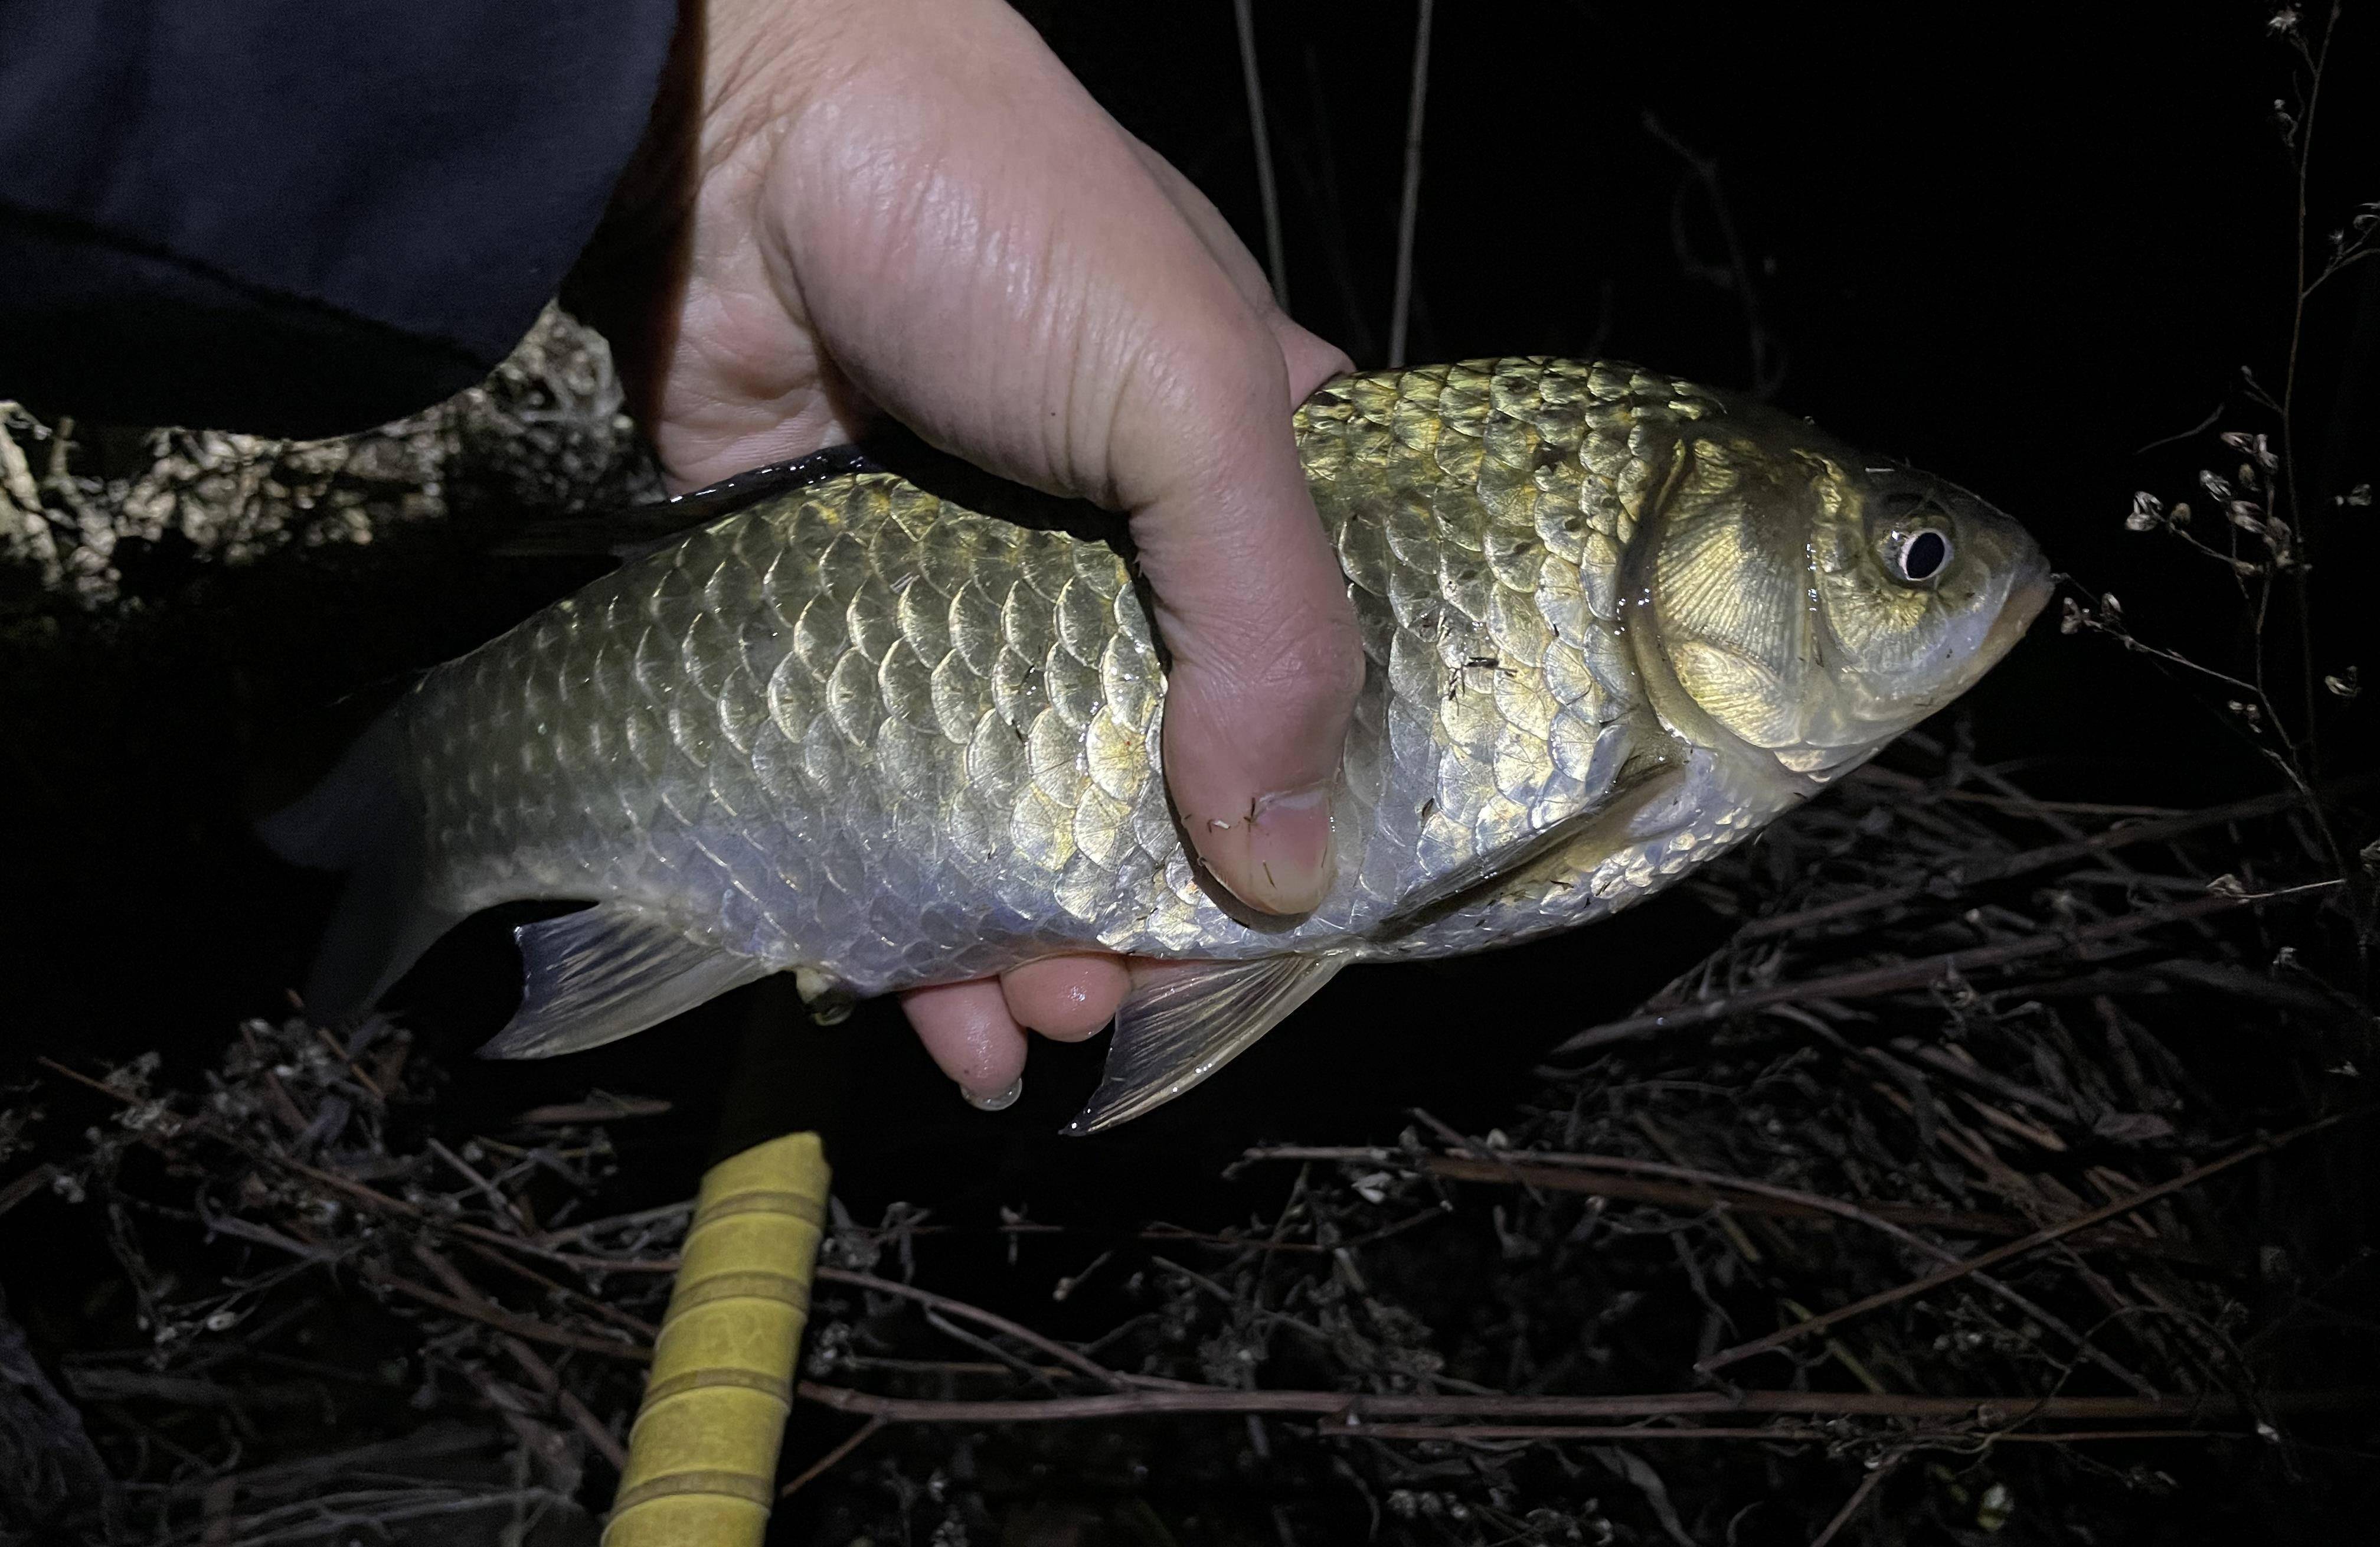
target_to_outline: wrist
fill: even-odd
[[[767,164],[792,115],[820,95],[818,75],[804,61],[832,57],[833,49],[807,43],[813,32],[838,25],[850,8],[845,0],[679,0],[680,19],[656,90],[645,133],[615,184],[601,225],[562,286],[565,305],[600,328],[622,355],[638,356],[650,343],[641,335],[655,315],[654,298],[685,274],[696,225],[735,213],[730,205],[755,202]]]
[[[710,170],[742,156],[754,140],[771,136],[800,100],[813,96],[799,60],[824,53],[800,47],[802,34],[845,9],[842,0],[681,0],[679,23],[662,75],[645,134],[617,184],[604,222],[606,238],[648,238],[679,225],[689,213]]]

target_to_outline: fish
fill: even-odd
[[[1167,659],[1120,519],[987,479],[975,495],[842,450],[662,507],[683,530],[409,688],[319,787],[263,827],[285,858],[350,873],[305,993],[318,1020],[365,1011],[449,928],[481,908],[534,899],[590,905],[519,929],[523,998],[489,1055],[556,1055],[636,1033],[759,977],[789,970],[816,1014],[873,994],[992,974],[1049,955],[1099,950],[1182,963],[1136,987],[1117,1015],[1102,1081],[1068,1132],[1094,1132],[1146,1112],[1211,1076],[1351,965],[1461,955],[1589,923],[1659,891],[1816,793],[1973,685],[2021,637],[2050,594],[2046,560],[2019,524],[1961,486],[1849,447],[1781,410],[1623,362],[1517,357],[1347,375],[1325,384],[1293,414],[1297,447],[1357,617],[1366,667],[1330,804],[1336,870],[1318,907],[1292,918],[1252,914],[1202,871],[1166,794],[1160,752]]]

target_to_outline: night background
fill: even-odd
[[[2344,267],[2300,311],[2298,140],[2314,6],[2291,33],[2268,5],[1681,6],[1518,3],[1439,6],[1429,55],[1408,359],[1608,355],[1770,399],[1853,444],[1966,484],[2028,525],[2084,617],[2062,633],[2058,602],[2010,659],[1886,766],[1946,787],[1984,763],[2042,801],[2189,811],[2285,791],[2283,729],[2302,778],[2326,789],[2341,884],[2303,822],[2227,827],[2185,858],[2200,876],[2335,889],[2233,923],[2176,927],[2171,949],[2263,974],[2282,946],[2313,988],[2226,996],[2180,976],[2142,993],[2174,1054],[2173,1146],[2119,1156],[2145,1183],[2370,1098],[2368,786],[2370,604],[2380,415],[2380,261]],[[454,1421],[510,1443],[481,1389],[405,1364],[464,1355],[338,1273],[258,1291],[325,1303],[299,1361],[396,1371],[277,1407],[168,1400],[75,1371],[144,1368],[122,1241],[153,1228],[182,1295],[230,1260],[186,1239],[197,1159],[125,1159],[111,1212],[28,1169],[72,1174],[123,1100],[77,1084],[154,1050],[153,1090],[204,1091],[247,1020],[285,1021],[335,883],[281,866],[247,835],[407,673],[464,652],[589,578],[591,566],[492,554],[525,518],[635,496],[650,477],[581,362],[562,359],[320,481],[383,513],[432,457],[443,519],[390,520],[369,544],[269,542],[228,563],[203,534],[124,539],[78,589],[25,559],[0,572],[0,789],[11,810],[0,1067],[0,1289],[34,1359],[75,1398],[129,1503],[0,1521],[38,1540],[203,1541],[592,1541],[565,1510],[509,1539],[468,1522],[209,1536],[204,1478]],[[789,982],[762,983],[632,1041],[552,1064],[480,1065],[467,1056],[507,1015],[514,968],[504,920],[478,920],[440,946],[392,1000],[425,1102],[387,1127],[457,1145],[597,1090],[670,1107],[610,1125],[602,1213],[684,1199],[714,1152],[808,1121],[827,1127],[840,1205],[865,1228],[902,1203],[936,1226],[877,1263],[1078,1344],[1152,1313],[1148,1225],[1281,1233],[1289,1165],[1223,1171],[1253,1144],[1451,1148],[1448,1134],[1543,1133],[1549,1048],[1631,1014],[1828,862],[1849,809],[1725,872],[1759,892],[1686,886],[1583,933],[1491,956],[1352,973],[1208,1085],[1108,1137],[1062,1139],[1105,1050],[1036,1042],[1020,1103],[999,1115],[966,1109],[884,1003],[830,1030],[808,1027]],[[785,1504],[772,1541],[1811,1541],[1865,1476],[1858,1447],[1643,1446],[1665,1503],[1629,1463],[1422,1444],[1359,1460],[1353,1443],[1216,1419],[1043,1430],[1022,1441],[893,1426]],[[1986,1460],[1900,1462],[1840,1541],[2226,1541],[2339,1537],[2375,1506],[2371,1402],[2260,1439],[2009,1449],[2014,1514],[1985,1521]],[[1370,369],[1388,359],[1415,7],[1274,2],[1254,7],[1291,313]],[[2180,1390],[2374,1388],[2373,1135],[2351,1122],[2309,1140],[2190,1222],[2199,1288],[2287,1333],[2222,1326],[2237,1360]],[[1268,250],[1233,7],[1049,4],[1022,6],[1099,101],[1210,195],[1261,261]],[[2136,490],[2194,506],[2196,540],[2254,557],[2199,475],[2240,481],[2220,432],[2264,433],[2295,466],[2294,534],[2313,571],[2277,583],[2264,629],[2276,728],[2227,707],[2240,693],[2092,625],[2240,676],[2258,656],[2251,587],[2171,530],[2128,530]],[[2305,188],[2308,279],[2380,198],[2380,30],[2351,6],[2330,39]],[[1493,1294],[1498,1239],[1524,1227],[1463,1190],[1473,1234],[1367,1266],[1417,1306]],[[1678,1044],[1598,1078],[1710,1085],[1809,1040],[1776,1019]],[[1698,1308],[1649,1324],[1597,1390],[1687,1390]],[[76,425],[71,458],[86,503],[136,481],[164,443],[130,428]],[[788,1478],[852,1431],[851,1419],[798,1406],[785,1453]],[[1917,1274],[1884,1259],[1803,1296],[1831,1305]],[[1942,1019],[1918,993],[1843,1038],[1895,1036]],[[55,420],[31,402],[8,425],[38,475]],[[1828,949],[1937,950],[1936,920]],[[1597,1295],[1682,1295],[1647,1267],[1617,1270]],[[2287,385],[2297,329],[2292,442],[2259,397]],[[600,1515],[613,1475],[588,1460],[579,1502]],[[2048,1079],[2051,1054],[2020,1054],[1996,1078]],[[1727,1102],[1697,1162],[1725,1171]],[[221,452],[185,439],[176,454],[220,473]],[[1330,1383],[1303,1364],[1259,1385]],[[1099,1286],[1053,1302],[1062,1275]]]

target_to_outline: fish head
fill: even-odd
[[[1681,445],[1668,481],[1649,507],[1626,593],[1637,605],[1637,652],[1667,719],[1690,739],[1738,743],[1771,759],[1781,775],[1820,782],[1859,762],[1970,688],[2011,648],[2048,599],[2051,572],[2038,546],[2016,522],[1968,491],[1901,465],[1860,457],[1782,415],[1760,408],[1717,419]]]

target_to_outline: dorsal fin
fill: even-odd
[[[631,904],[610,901],[564,917],[519,927],[514,933],[523,957],[523,999],[508,1025],[479,1051],[484,1058],[533,1058],[581,1051],[634,1034],[775,970],[769,963],[719,948]]]
[[[517,557],[569,557],[607,554],[625,562],[663,546],[681,534],[773,495],[844,475],[882,470],[879,463],[857,446],[831,447],[799,458],[749,469],[706,487],[664,500],[634,506],[556,516],[524,523],[490,551],[499,555]]]

